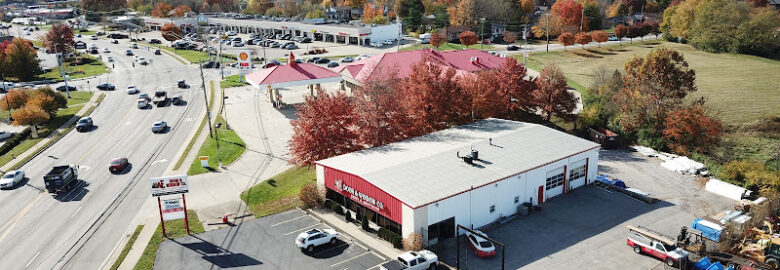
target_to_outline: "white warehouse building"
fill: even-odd
[[[471,228],[478,228],[515,214],[526,203],[539,206],[549,199],[593,182],[597,174],[600,145],[541,125],[492,118],[477,122],[382,146],[330,158],[316,162],[317,183],[326,189],[327,198],[342,205],[360,217],[364,215],[373,223],[401,234],[405,237],[412,233],[421,234],[428,245],[435,244],[438,240],[454,236],[457,224]]]

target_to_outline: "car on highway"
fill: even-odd
[[[118,40],[114,39],[114,41],[113,39],[111,43],[114,44],[118,44],[119,43]]]
[[[150,63],[143,57],[139,57],[137,60],[138,63],[142,65],[147,65]]]
[[[129,85],[127,89],[127,93],[130,94],[135,94],[139,92],[139,91],[136,87],[135,85]]]
[[[14,133],[9,131],[0,131],[0,140],[4,140],[9,138],[14,135]]]
[[[93,121],[91,117],[87,116],[88,117],[83,117],[77,121],[76,126],[76,131],[80,132],[84,132],[90,130],[93,126]]]
[[[140,98],[136,100],[137,104],[137,108],[142,109],[143,109],[149,106],[149,100],[144,98]]]
[[[339,63],[334,61],[333,62],[329,62],[327,65],[327,67],[331,68],[336,67],[340,66],[339,65]]]
[[[133,56],[133,52],[130,50],[126,50],[126,56]]]
[[[520,47],[519,46],[511,45],[512,46],[508,46],[507,49],[509,51],[516,51],[520,49]]]
[[[177,93],[175,94],[174,94],[171,100],[171,101],[173,105],[182,105],[184,102],[183,97],[181,93]]]
[[[127,158],[122,157],[120,158],[116,158],[110,161],[109,167],[109,171],[113,174],[117,173],[122,172],[126,169],[127,169],[129,163]]]
[[[161,44],[162,42],[158,39],[150,39],[149,43],[154,44]]]
[[[76,91],[76,87],[74,86],[67,86],[67,90],[65,85],[63,85],[56,88],[57,91]]]
[[[185,80],[179,80],[177,83],[177,87],[180,88],[188,88],[188,85],[187,85]]]
[[[167,126],[167,123],[164,121],[157,121],[153,123],[152,130],[153,133],[159,133],[164,132]]]
[[[138,49],[138,45],[134,43],[131,45],[132,50],[133,49]]]
[[[312,252],[314,248],[325,244],[335,244],[337,239],[338,234],[335,230],[331,229],[312,229],[305,232],[300,233],[295,239],[295,243],[300,249]]]
[[[25,177],[25,174],[23,170],[11,170],[13,171],[9,171],[1,178],[0,179],[0,188],[5,189],[12,188],[22,181]]]
[[[146,93],[141,93],[138,95],[138,99],[144,99],[148,101],[152,101],[151,100],[150,96]]]
[[[91,38],[89,39],[94,40],[98,40],[98,37],[95,35],[93,35],[89,37]]]
[[[496,249],[492,242],[491,242],[486,239],[487,235],[483,231],[475,230],[476,233],[466,232],[466,237],[470,246],[475,252],[477,256],[483,258],[492,257],[496,255]]]
[[[109,83],[104,83],[96,86],[97,89],[102,90],[115,90],[115,86]]]
[[[107,59],[108,62],[114,62],[114,58],[112,56],[108,56]]]
[[[350,63],[354,61],[355,59],[351,57],[345,57],[341,59],[340,58],[340,62],[345,63]]]
[[[107,48],[105,48],[101,51],[104,53],[110,53],[110,50]]]
[[[161,50],[159,49],[155,49],[154,54],[157,55],[161,55]]]

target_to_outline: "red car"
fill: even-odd
[[[496,256],[496,249],[492,242],[491,242],[486,239],[487,235],[485,233],[478,230],[474,230],[478,234],[473,234],[469,232],[466,232],[466,236],[470,245],[475,252],[478,257],[486,258]]]
[[[124,158],[118,158],[111,160],[109,167],[109,171],[112,173],[118,173],[124,171],[127,167],[128,163],[128,159],[123,157]]]

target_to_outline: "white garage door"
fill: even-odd
[[[569,172],[568,178],[570,189],[574,189],[582,186],[585,184],[586,168],[586,161],[584,158],[583,160],[570,164],[571,171],[570,169]]]
[[[545,194],[548,199],[563,193],[564,175],[564,169],[560,168],[555,170],[549,171],[547,173],[545,188]]]

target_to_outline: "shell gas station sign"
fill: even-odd
[[[246,70],[250,69],[251,67],[251,52],[247,50],[243,50],[238,52],[238,57],[237,55],[238,61],[238,65],[239,69]]]

